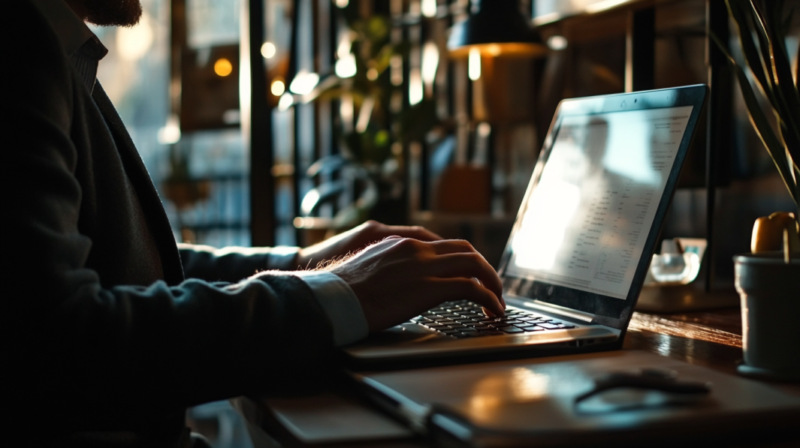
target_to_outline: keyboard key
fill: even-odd
[[[558,325],[553,324],[549,323],[540,323],[539,326],[549,330],[559,329],[562,328]]]
[[[501,327],[500,330],[504,332],[509,334],[522,333],[525,331],[521,329],[513,326],[509,326],[507,327]]]
[[[575,328],[575,325],[569,324],[562,324],[561,327],[566,329],[570,329]]]
[[[531,332],[544,331],[545,329],[539,326],[528,326],[523,329],[527,332]]]

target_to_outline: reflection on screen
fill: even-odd
[[[520,225],[511,242],[512,254],[507,270],[507,275],[537,280],[621,299],[626,298],[656,212],[692,111],[692,106],[564,117],[539,181],[529,194]]]

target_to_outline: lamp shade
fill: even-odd
[[[472,12],[467,19],[457,23],[452,26],[447,46],[452,56],[467,56],[471,48],[478,48],[481,52],[493,55],[508,54],[517,54],[523,56],[535,56],[542,55],[547,51],[537,31],[529,25],[528,21],[520,11],[518,0],[472,0]]]

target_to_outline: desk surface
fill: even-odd
[[[721,310],[667,314],[634,313],[624,344],[624,349],[640,350],[735,375],[738,362],[742,359],[742,331],[740,310],[735,308]],[[244,398],[239,400],[237,405],[251,424],[260,427],[269,432],[275,430],[275,421],[269,421],[269,412],[264,403]],[[800,396],[800,387],[794,385],[776,384],[774,385],[788,394]],[[392,446],[423,446],[425,445],[403,442]]]
[[[738,308],[711,311],[668,314],[650,314],[635,312],[630,324],[624,343],[624,349],[636,349],[711,368],[727,373],[735,374],[737,364],[742,358],[742,336],[741,313]]]

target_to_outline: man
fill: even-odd
[[[4,384],[5,427],[27,436],[32,443],[59,446],[187,446],[189,442],[183,419],[186,406],[251,393],[292,393],[322,383],[337,367],[334,348],[404,321],[441,302],[456,299],[470,299],[495,314],[503,314],[500,278],[466,241],[443,241],[421,228],[388,227],[372,222],[320,245],[300,250],[270,249],[231,249],[218,251],[208,248],[176,245],[157,194],[122,123],[94,75],[106,50],[84,24],[134,26],[142,12],[138,0],[21,0],[7,4],[9,22],[18,25],[6,40],[10,53],[5,62],[4,140],[3,191],[6,267],[3,271],[4,371],[11,374]],[[316,265],[318,261],[340,257],[374,242],[356,255],[317,271],[274,271]]]

